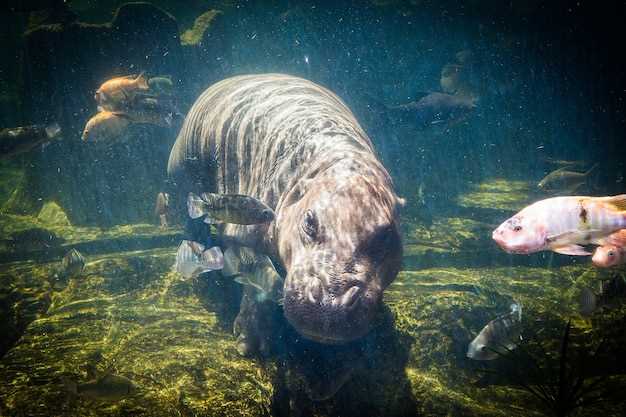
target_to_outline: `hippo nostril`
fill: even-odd
[[[315,279],[309,284],[307,289],[306,294],[308,301],[313,304],[320,302],[322,298],[323,293],[321,284],[319,280]]]
[[[341,298],[341,305],[348,307],[352,307],[356,302],[358,299],[361,292],[361,287],[359,286],[354,286],[347,290]]]

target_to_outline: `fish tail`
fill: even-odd
[[[193,193],[190,192],[188,196],[187,205],[189,215],[192,219],[196,219],[203,216],[203,215],[207,214],[206,205],[202,198]]]
[[[591,173],[592,172],[597,168],[598,164],[599,163],[595,163],[589,170],[584,173],[585,178],[586,177],[590,175]]]

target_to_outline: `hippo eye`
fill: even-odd
[[[311,238],[314,239],[317,237],[318,231],[319,226],[317,217],[313,211],[309,209],[305,212],[304,219],[302,226],[303,231]]]
[[[522,226],[517,225],[517,227],[516,225],[513,229],[513,231],[518,232],[522,230]]]

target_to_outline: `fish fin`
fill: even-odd
[[[418,101],[432,93],[425,91],[417,91],[410,97],[410,101]]]
[[[147,78],[145,76],[145,71],[142,71],[135,79],[135,81],[140,89],[150,89]]]
[[[210,216],[207,214],[203,221],[205,223],[210,225],[213,224],[222,224],[223,222]]]
[[[191,219],[196,219],[206,214],[205,207],[205,203],[200,197],[195,194],[190,192],[188,195],[187,203],[188,213]]]
[[[224,265],[222,269],[222,275],[226,276],[230,276],[237,275],[240,270],[240,260],[238,256],[237,256],[233,247],[228,247],[224,252]]]
[[[236,282],[242,285],[247,285],[253,287],[261,292],[264,292],[263,288],[258,285],[248,274],[241,274],[243,275],[239,275],[233,280]]]
[[[204,272],[207,272],[210,270],[219,270],[223,269],[224,265],[224,258],[223,254],[221,250],[218,246],[214,246],[202,252],[201,261],[202,266],[208,270]]]
[[[183,240],[179,246],[178,250],[177,250],[175,262],[172,268],[174,271],[179,273],[186,278],[191,278],[198,275],[200,269],[202,269],[197,255],[195,255],[192,248],[187,240]]]
[[[625,212],[626,215],[626,194],[622,194],[620,195],[613,196],[611,197],[606,197],[602,199],[610,206],[610,207],[619,212]]]
[[[129,120],[129,121],[133,121],[133,120],[127,113],[119,111],[113,111],[115,112],[110,112],[117,117],[118,117]]]
[[[598,164],[599,163],[595,163],[591,168],[584,173],[585,178],[586,177],[590,175],[591,173],[592,172],[597,168]]]
[[[57,136],[61,133],[61,128],[57,122],[54,122],[46,127],[45,129],[47,137],[51,139],[56,137]]]
[[[576,256],[588,256],[592,254],[582,247],[583,246],[572,244],[572,245],[568,245],[552,248],[552,252],[553,251],[560,254]]]

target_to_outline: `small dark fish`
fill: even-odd
[[[167,227],[168,223],[167,218],[169,210],[169,194],[164,192],[160,192],[157,196],[155,207],[155,215],[159,217],[161,227]]]
[[[599,309],[606,307],[609,308],[613,307],[626,297],[626,283],[622,277],[617,274],[608,280],[599,281],[599,290],[597,294],[590,287],[585,287],[581,292],[579,303],[579,313],[584,316],[589,316]]]
[[[127,113],[134,123],[149,124],[165,127],[170,127],[175,119],[181,119],[183,116],[179,110],[175,102],[174,97],[168,95],[156,96],[149,94],[137,94],[131,104],[126,110]]]
[[[539,182],[537,186],[543,191],[556,191],[563,192],[566,194],[571,194],[585,184],[589,175],[598,166],[595,164],[587,171],[583,173],[580,172],[568,171],[566,167],[558,169],[550,173]]]
[[[187,203],[189,216],[194,219],[205,216],[204,222],[210,224],[228,223],[246,225],[266,223],[273,221],[275,217],[274,211],[264,203],[257,199],[249,196],[234,194],[225,194],[203,193],[200,197],[190,192]]]
[[[178,248],[175,262],[172,268],[174,271],[179,273],[188,279],[193,278],[203,273],[215,270],[221,270],[224,266],[224,257],[220,248],[216,246],[208,249],[203,245],[197,242],[183,240]]]
[[[439,124],[459,122],[468,116],[476,107],[477,99],[471,97],[434,92],[425,95],[417,101],[411,102],[406,104],[388,107],[391,116],[402,122],[421,127],[427,127]]]
[[[508,351],[516,348],[521,339],[521,329],[522,307],[517,303],[513,303],[510,307],[510,312],[495,319],[489,322],[469,345],[467,352],[467,357],[474,360],[495,360],[499,355],[506,354]]]
[[[73,394],[82,396],[94,400],[113,402],[119,401],[127,397],[134,395],[137,391],[135,384],[128,378],[118,375],[108,374],[101,377],[84,383],[80,383],[64,378],[63,383],[67,391]]]
[[[4,159],[12,157],[19,154],[27,152],[40,145],[46,144],[60,137],[61,129],[57,122],[44,126],[37,125],[21,127],[0,129],[0,159]]]
[[[62,261],[62,272],[64,276],[70,277],[74,277],[79,275],[83,272],[85,265],[85,259],[81,253],[77,250],[73,248],[65,255]]]
[[[9,243],[13,246],[23,249],[42,249],[60,246],[64,241],[64,239],[59,237],[51,231],[41,228],[31,228],[23,231],[15,232],[10,235]]]

